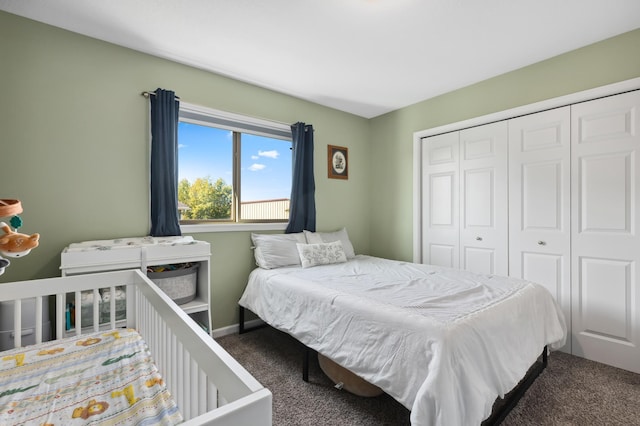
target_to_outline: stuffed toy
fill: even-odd
[[[30,253],[31,249],[36,248],[39,244],[39,234],[36,233],[31,235],[22,234],[14,231],[5,222],[0,222],[0,231],[4,231],[4,234],[0,233],[0,254],[4,255],[4,256],[17,258],[22,257]]]

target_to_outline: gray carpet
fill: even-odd
[[[409,411],[386,394],[373,398],[362,398],[336,389],[319,367],[314,356],[311,361],[308,384],[301,380],[303,346],[287,335],[268,327],[239,335],[235,334],[215,339],[258,380],[273,393],[273,426],[330,425],[368,426],[381,425],[409,425]],[[640,375],[611,367],[559,352],[550,354],[547,369],[541,374],[502,424],[506,426],[573,425],[640,425]]]

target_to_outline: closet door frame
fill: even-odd
[[[413,261],[420,264],[423,257],[422,248],[422,243],[425,230],[422,225],[423,211],[422,195],[423,191],[422,184],[423,167],[422,162],[423,155],[422,148],[422,139],[427,137],[500,121],[564,106],[630,91],[640,89],[640,77],[579,92],[534,103],[462,121],[415,132],[413,136],[413,232]]]

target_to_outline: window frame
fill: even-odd
[[[184,233],[246,231],[285,230],[288,224],[288,220],[267,220],[263,221],[245,220],[236,221],[234,210],[239,208],[238,196],[242,196],[234,190],[239,187],[241,170],[235,165],[239,163],[240,152],[236,148],[241,144],[237,144],[237,133],[245,133],[292,142],[291,127],[287,124],[214,109],[181,101],[179,111],[179,121],[233,131],[234,143],[233,180],[232,185],[234,189],[233,195],[232,214],[233,219],[227,220],[180,220],[180,229]]]

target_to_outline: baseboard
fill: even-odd
[[[228,326],[219,328],[212,331],[212,337],[215,338],[237,333],[239,332],[239,324],[236,324]],[[256,320],[245,321],[245,328],[251,328],[256,326],[260,326],[266,323],[260,319],[254,319]]]

